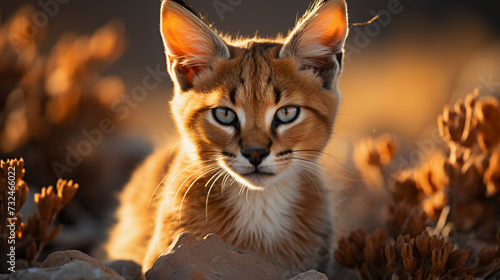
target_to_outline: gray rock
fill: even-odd
[[[172,244],[156,262],[150,270],[146,272],[146,279],[151,280],[194,280],[223,279],[234,280],[232,279],[247,280],[256,279],[263,280],[270,279],[275,280],[286,279],[284,270],[266,261],[259,256],[252,252],[246,251],[242,251],[226,243],[220,238],[214,235],[208,235],[202,239],[187,233],[181,233]]]
[[[133,261],[117,260],[118,261],[109,262],[105,263],[108,267],[112,269],[127,280],[144,280],[145,278],[144,274],[142,272],[142,267],[134,262]]]
[[[291,279],[289,280],[328,280],[327,276],[324,274],[314,270],[310,270],[310,271],[305,272],[298,275]]]
[[[42,268],[59,267],[68,264],[77,260],[82,261],[88,263],[102,271],[102,272],[113,276],[114,277],[120,277],[117,273],[105,265],[99,260],[92,257],[77,250],[69,250],[65,251],[60,251],[50,254],[40,267]]]
[[[66,280],[124,280],[124,277],[106,273],[96,266],[84,261],[76,260],[59,267],[31,268],[17,271],[9,275],[9,280],[59,280],[57,279]]]
[[[16,271],[16,272],[9,275],[7,279],[12,280],[22,279],[33,280],[56,280],[60,279],[67,280],[139,280],[134,278],[125,278],[119,275],[113,270],[105,265],[100,261],[76,250],[71,250],[67,251],[62,251],[53,253],[49,255],[39,268],[30,268]],[[129,262],[127,266],[132,268],[132,270],[128,270],[127,272],[133,271],[133,267]],[[122,267],[124,267],[125,263],[122,263]]]

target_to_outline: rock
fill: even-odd
[[[181,233],[172,244],[156,262],[150,270],[146,272],[146,279],[151,280],[183,280],[236,279],[243,280],[247,279],[272,280],[286,279],[284,270],[266,261],[259,256],[252,252],[246,251],[242,251],[226,243],[220,238],[211,234],[202,239],[198,238],[191,234],[185,233]]]
[[[324,274],[314,270],[310,270],[310,271],[305,272],[298,275],[291,279],[289,280],[328,280],[327,276]]]
[[[102,273],[107,274],[116,278],[117,279],[124,279],[113,270],[105,265],[100,261],[96,259],[91,257],[88,255],[76,250],[69,250],[67,251],[61,251],[50,254],[40,267],[41,268],[46,268],[59,267],[73,262],[77,260],[85,262],[102,271]]]
[[[21,270],[26,269],[31,267],[26,259],[16,259],[16,267],[15,265],[16,270]],[[36,262],[36,263],[31,266],[34,267],[38,267],[42,264],[38,262]]]
[[[117,261],[110,263],[111,268],[105,265],[100,261],[76,250],[63,251],[56,252],[49,255],[39,268],[30,268],[16,271],[16,272],[5,276],[8,278],[0,278],[2,280],[6,279],[13,280],[21,279],[34,280],[53,280],[51,279],[77,280],[143,280],[144,276],[139,265],[131,261]]]
[[[142,267],[133,261],[118,260],[113,262],[105,263],[105,264],[127,280],[141,280],[145,279],[144,275],[142,272]]]
[[[96,266],[87,262],[79,260],[75,260],[71,262],[58,267],[32,268],[17,271],[9,275],[9,280],[50,280],[54,279],[75,280],[124,280],[124,278],[120,276],[106,273]]]

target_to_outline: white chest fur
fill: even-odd
[[[279,184],[274,185],[261,190],[250,189],[246,187],[241,188],[236,184],[229,186],[224,194],[227,205],[233,209],[234,221],[234,234],[241,237],[244,236],[251,240],[260,240],[265,243],[272,243],[276,240],[286,238],[293,230],[294,209],[296,211],[297,202],[300,198],[300,179],[293,175],[291,176],[282,176],[288,179],[281,179]]]

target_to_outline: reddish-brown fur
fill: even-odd
[[[213,232],[227,242],[241,249],[254,251],[266,259],[284,268],[292,275],[313,268],[327,273],[332,269],[331,246],[333,220],[330,210],[332,206],[329,191],[322,179],[321,170],[317,162],[331,135],[340,98],[336,85],[341,66],[330,55],[317,59],[333,65],[331,87],[325,87],[325,80],[313,68],[302,67],[305,59],[283,54],[282,49],[293,42],[254,40],[226,42],[228,58],[215,57],[205,65],[188,66],[182,64],[182,59],[193,53],[178,54],[186,48],[172,43],[170,25],[164,33],[171,75],[176,85],[176,91],[171,107],[182,141],[177,148],[154,153],[136,173],[121,196],[121,206],[118,212],[119,223],[113,229],[106,248],[110,258],[129,258],[141,263],[146,271],[179,233],[187,231],[201,237]],[[249,178],[237,170],[242,161],[238,157],[244,147],[266,147],[270,154],[266,163],[275,175],[258,174]],[[285,106],[295,106],[300,108],[298,120],[290,125],[281,125],[277,128],[272,127],[268,115]],[[219,125],[211,119],[211,109],[228,106],[237,113],[241,123],[238,129]],[[345,2],[333,0],[323,10],[338,7],[345,15]],[[163,9],[164,20],[171,11],[165,6],[177,4],[166,2]],[[317,4],[312,12],[322,11]],[[307,27],[294,33],[308,32]],[[154,192],[154,197],[148,206],[149,199]],[[334,30],[335,36],[339,36],[339,30]],[[345,18],[336,20],[344,24]],[[250,221],[242,226],[242,220]]]

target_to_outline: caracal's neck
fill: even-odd
[[[224,204],[234,217],[234,231],[250,239],[257,238],[262,242],[272,244],[276,238],[286,238],[293,230],[294,217],[297,210],[297,203],[301,199],[303,188],[305,187],[297,174],[284,174],[281,180],[273,184],[262,189],[254,189],[234,183],[224,189]]]

